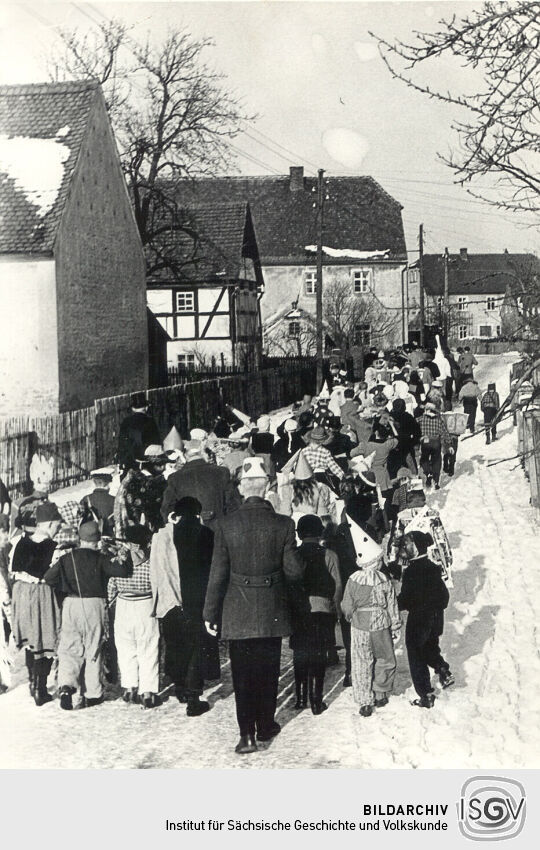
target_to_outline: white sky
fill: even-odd
[[[287,173],[290,165],[303,165],[311,175],[319,167],[326,169],[330,193],[332,174],[371,174],[402,204],[410,259],[414,261],[419,222],[425,223],[426,252],[458,251],[461,246],[479,252],[540,250],[539,230],[517,226],[516,217],[477,202],[452,183],[452,172],[437,159],[437,152],[446,152],[456,139],[449,126],[459,117],[454,109],[433,102],[391,78],[368,33],[369,29],[386,38],[410,38],[412,31],[434,29],[439,19],[481,7],[481,2],[317,2],[179,2],[69,3],[43,2],[9,3],[0,0],[0,83],[36,82],[46,80],[45,58],[56,37],[57,26],[91,28],[91,20],[117,16],[135,25],[135,35],[144,35],[149,29],[157,38],[169,26],[183,26],[196,36],[211,36],[216,44],[207,54],[207,62],[227,76],[229,86],[242,98],[247,112],[258,114],[258,120],[233,142],[242,153],[236,160],[240,174]],[[446,60],[439,63],[433,85],[459,90],[474,85],[471,73]]]

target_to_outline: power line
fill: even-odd
[[[272,172],[277,176],[281,176],[279,171],[276,170],[271,166],[252,155],[246,152],[234,145],[230,142],[224,142],[227,146],[244,158],[247,159],[255,164],[268,170]]]
[[[285,152],[294,157],[296,161],[300,161],[309,165],[316,171],[318,170],[318,166],[306,158],[286,147],[276,140],[264,133],[256,127],[250,125],[251,129],[258,133],[277,147],[281,148]],[[243,119],[244,123],[248,123],[247,119]]]

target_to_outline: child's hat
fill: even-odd
[[[90,471],[90,477],[111,478],[111,480],[113,476],[116,472],[116,468],[114,465],[111,465],[96,469]]]
[[[264,466],[264,459],[259,457],[245,459],[242,465],[241,480],[252,478],[262,478],[267,479],[268,475]]]
[[[349,527],[355,551],[357,565],[363,569],[377,569],[382,560],[382,548],[346,513],[347,523]]]

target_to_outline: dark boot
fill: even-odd
[[[103,703],[106,697],[102,696],[94,698],[84,698],[83,705],[85,708],[92,707],[99,705]]]
[[[324,672],[324,667],[322,671],[309,675],[309,697],[311,709],[314,715],[319,715],[327,709],[327,704],[323,702]]]
[[[374,710],[373,705],[363,705],[365,706],[361,706],[359,710],[359,714],[364,717],[368,717],[372,715]]]
[[[384,707],[388,704],[389,700],[388,696],[384,695],[383,696],[379,698],[375,698],[374,703],[375,707],[380,708]]]
[[[442,687],[446,688],[454,684],[455,680],[453,675],[450,670],[449,666],[446,664],[440,667],[436,672],[438,673],[440,682]]]
[[[235,748],[235,752],[239,754],[249,754],[257,751],[257,746],[254,735],[249,735],[241,736],[239,742]]]
[[[35,677],[34,698],[35,704],[39,707],[53,700],[53,698],[49,693],[47,689],[47,676],[40,674]]]
[[[73,705],[72,696],[75,691],[74,687],[66,686],[62,686],[59,691],[60,703],[60,708],[64,710],[73,710]]]
[[[150,692],[145,692],[139,699],[140,702],[144,709],[148,709],[158,707],[162,705],[162,699],[158,694]]]
[[[433,692],[431,692],[418,699],[414,700],[411,704],[415,706],[430,709],[434,706],[435,696]]]
[[[200,716],[210,710],[210,706],[208,702],[200,700],[198,696],[196,697],[190,697],[187,702],[186,713],[187,717],[195,717]]]
[[[46,658],[42,658],[34,661],[34,701],[37,706],[42,706],[48,702],[52,701],[53,697],[49,693],[47,689],[47,679],[52,666],[52,659]]]
[[[349,674],[345,674],[343,682],[343,688],[353,687],[352,686],[351,675]]]
[[[34,655],[30,650],[26,649],[25,652],[25,663],[27,668],[28,674],[28,682],[30,695],[33,697],[35,684],[34,680],[35,676],[34,671]]]

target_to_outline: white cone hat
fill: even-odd
[[[163,442],[163,446],[164,450],[182,450],[184,446],[182,439],[176,427],[173,426],[167,435]]]
[[[325,380],[318,396],[319,399],[329,399],[330,397],[329,389],[328,388],[327,381]]]
[[[382,549],[347,513],[346,515],[348,524],[351,534],[355,551],[357,565],[363,569],[371,568],[376,569],[381,564],[382,558]]]

